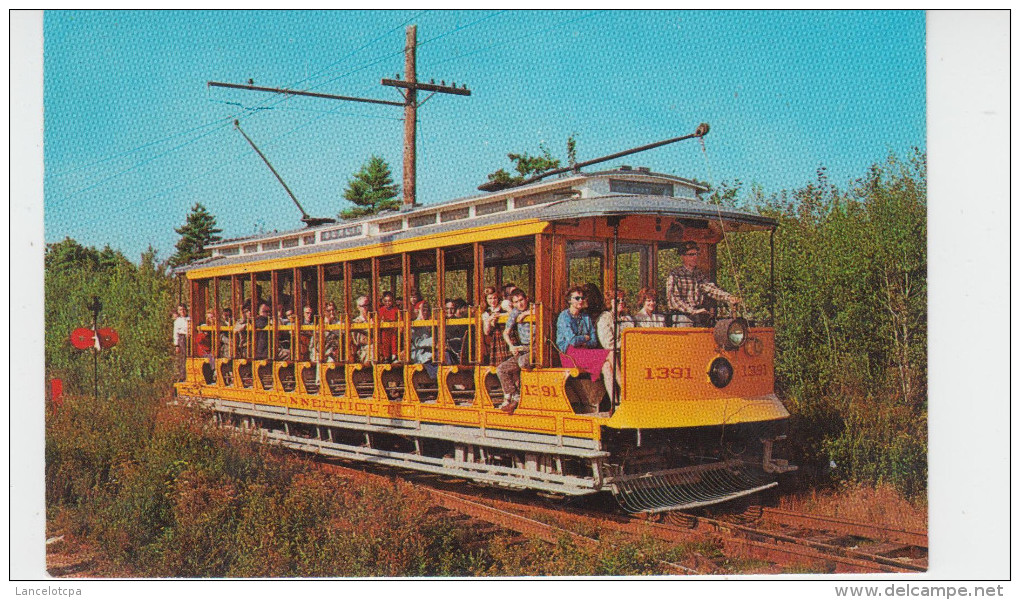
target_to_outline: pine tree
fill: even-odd
[[[187,264],[201,258],[205,258],[211,254],[205,247],[222,239],[218,234],[223,230],[216,228],[216,218],[200,203],[196,203],[187,217],[186,224],[174,230],[183,237],[176,243],[176,252],[170,257],[169,262],[172,266],[177,266]]]
[[[373,155],[351,179],[344,193],[344,198],[358,206],[344,210],[339,214],[340,218],[345,219],[368,215],[376,214],[384,210],[399,208],[400,203],[396,198],[400,187],[394,184],[389,166],[383,158]]]
[[[75,270],[80,271],[89,270],[93,271],[99,269],[99,254],[95,249],[83,246],[68,236],[60,242],[47,244],[45,252],[45,268],[52,273]]]

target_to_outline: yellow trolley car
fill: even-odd
[[[251,429],[285,446],[321,454],[448,475],[490,484],[575,496],[610,491],[628,511],[660,511],[714,503],[774,486],[776,474],[794,468],[772,456],[772,442],[782,439],[788,414],[773,390],[774,330],[751,322],[726,320],[712,327],[634,327],[621,329],[615,397],[610,397],[599,374],[583,370],[560,354],[554,343],[556,316],[566,305],[565,292],[578,283],[625,290],[633,297],[640,288],[664,289],[665,275],[682,243],[698,243],[700,267],[714,274],[717,245],[725,235],[774,230],[774,220],[705,203],[697,196],[707,188],[691,180],[624,166],[614,170],[585,173],[449,202],[389,212],[362,219],[222,242],[212,247],[212,257],[185,267],[192,319],[185,381],[177,384],[178,395],[208,404],[226,424]],[[530,349],[532,367],[521,371],[519,406],[511,415],[498,408],[503,398],[482,337],[483,289],[509,281],[526,291],[534,303]],[[395,320],[383,320],[376,310],[385,291],[409,304],[416,289],[437,309],[449,298],[461,295],[471,307],[465,313],[420,319],[403,309]],[[437,363],[429,369],[410,360],[413,331],[426,327]],[[466,333],[459,361],[444,352],[453,326]],[[287,308],[300,317],[303,307],[311,308],[312,319],[278,319]],[[370,314],[358,320],[355,298],[368,298]],[[380,350],[380,342],[395,348],[395,360]],[[327,340],[333,341],[332,355],[323,351]]]

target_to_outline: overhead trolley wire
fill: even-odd
[[[163,189],[151,195],[139,200],[132,202],[132,204],[139,202],[147,202],[166,193],[183,188],[200,180],[218,171],[227,166],[236,162],[249,154],[248,150],[242,150],[229,159],[210,169],[178,185]],[[312,118],[306,122],[276,136],[269,138],[264,141],[269,143],[286,137],[300,130],[313,124],[319,120],[331,114],[336,114],[335,111],[322,111],[326,113]]]
[[[156,140],[145,143],[128,150],[113,154],[90,163],[75,167],[56,173],[47,174],[47,177],[62,177],[69,174],[104,163],[117,158],[128,155],[135,152],[176,138],[181,137],[225,121],[228,122],[232,120],[232,117],[219,118],[178,133]]]
[[[402,55],[405,51],[401,49],[381,56],[328,80],[310,87],[302,91],[311,91],[380,63],[392,57]],[[508,11],[501,10],[489,14],[464,25],[459,26],[419,43],[419,47],[469,28]],[[295,83],[301,83],[308,80],[324,70],[338,64],[361,50],[370,46],[428,11],[419,13],[350,53],[350,54],[326,67],[315,74]],[[308,126],[327,115],[343,114],[340,108],[331,110],[325,112],[321,115],[299,126],[269,140],[269,142],[285,137],[303,128]],[[292,97],[286,94],[283,98],[268,107],[272,108]],[[402,121],[402,118],[393,118],[393,120]]]
[[[418,13],[370,41],[330,64],[305,78],[292,83],[287,87],[292,87],[314,78],[358,53],[374,44],[412,21],[431,11],[425,10]],[[302,91],[311,91],[323,84],[318,84]]]
[[[419,47],[438,40],[471,27],[489,19],[507,12],[509,10],[504,9],[492,13],[465,25],[456,27],[449,31],[428,39],[418,44]]]
[[[521,40],[543,33],[557,29],[564,26],[590,18],[600,13],[602,11],[590,11],[589,13],[575,18],[570,19],[542,29],[506,40],[501,41],[478,48],[474,50],[462,53],[434,63],[433,65],[440,65],[461,58],[474,55],[496,47],[508,45]]]
[[[142,167],[158,159],[195,142],[214,133],[230,124],[224,123],[218,127],[156,155],[135,164],[125,169],[104,178],[92,184],[56,199],[48,201],[53,205],[62,203],[78,195],[91,190],[113,179]]]
[[[383,120],[398,121],[404,120],[398,117],[389,117],[349,111],[339,111],[335,109],[320,109],[277,106],[261,108],[257,110],[267,110],[297,112],[313,113],[330,114],[338,116],[344,116]],[[217,100],[210,100],[210,102],[219,103],[230,105],[238,105],[238,103],[229,102]]]
[[[403,49],[371,61],[332,79],[308,88],[310,90],[315,89],[369,67],[397,55],[403,54]],[[338,109],[323,112],[323,113],[298,126],[268,140],[268,143],[284,138],[308,126],[329,115],[345,114]],[[141,201],[147,201],[167,191],[178,189],[205,177],[240,159],[244,155],[239,153],[237,156],[202,174],[185,183],[167,190],[163,190]],[[429,39],[419,45],[434,41],[470,27],[506,11],[499,11]],[[423,13],[419,14],[381,35],[339,60],[332,64],[335,65],[393,32]],[[271,104],[268,108],[273,108],[291,97],[285,96],[278,101]],[[306,78],[295,83],[300,83],[310,78]],[[399,121],[403,119],[400,118],[392,118]]]
[[[235,120],[244,120],[260,111],[271,109],[288,100],[291,96],[286,96],[266,105],[250,107],[239,105],[246,112],[236,112],[228,116],[217,119],[176,134],[140,145],[134,148],[108,156],[97,161],[59,173],[47,175],[50,177],[59,177],[111,161],[117,158],[199,131],[208,127],[216,126],[214,129],[137,163],[59,198],[49,201],[56,205],[73,197],[91,190],[113,179],[131,172],[175,151],[187,146],[229,125]],[[402,27],[407,23],[428,11],[421,11],[388,31],[313,74],[291,85],[297,85],[353,56]],[[284,133],[275,139],[285,136],[298,129]],[[333,114],[344,114],[337,111],[329,111]]]
[[[273,109],[292,97],[286,95],[274,101],[255,107],[241,107],[245,111],[212,121],[172,136],[144,144],[130,150],[107,157],[96,162],[61,173],[61,175],[107,162],[114,159],[216,125],[213,129],[148,158],[64,196],[50,201],[54,204],[58,204],[95,188],[116,178],[134,171],[225,128],[234,120],[246,120],[264,110]],[[428,11],[422,11],[311,75],[295,82],[293,85],[303,83],[362,51]],[[403,53],[403,49],[382,56],[321,83],[311,86],[309,90],[334,82]],[[459,26],[419,43],[419,47],[444,38],[469,28],[508,11],[501,10],[489,14],[464,25]],[[270,139],[269,141],[280,139],[314,123],[328,115],[345,114],[337,110],[330,110],[282,134]],[[201,178],[241,158],[242,154],[196,178]],[[146,201],[163,193],[182,186],[174,186],[142,200]]]
[[[377,37],[309,76],[286,85],[287,88],[294,88],[298,85],[310,80],[378,42],[428,11],[421,11]],[[312,91],[318,89],[327,84],[333,82],[378,63],[382,59],[368,62],[359,67],[326,81],[312,85],[300,91]],[[262,108],[274,108],[290,99],[294,96],[285,94],[262,106]],[[393,56],[392,52],[383,58]],[[337,111],[327,111],[337,113]]]
[[[465,25],[458,26],[453,29],[418,43],[418,48],[468,28],[507,11],[502,10],[490,14]],[[351,70],[325,82],[321,85],[332,82],[380,63],[395,56],[399,56],[404,54],[404,48],[381,56],[374,60],[361,66]]]

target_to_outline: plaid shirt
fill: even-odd
[[[689,271],[681,265],[673,269],[670,273],[667,280],[667,293],[669,309],[689,314],[702,307],[705,295],[728,303],[732,295],[723,290],[708,280],[706,275],[700,270]]]

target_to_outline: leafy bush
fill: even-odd
[[[47,246],[45,282],[45,355],[47,376],[63,378],[66,392],[73,394],[93,393],[93,350],[80,351],[72,347],[69,340],[71,332],[78,327],[92,327],[92,313],[86,308],[94,296],[99,298],[103,306],[99,316],[99,327],[113,327],[120,336],[120,344],[99,354],[98,365],[100,394],[127,397],[168,393],[172,368],[171,345],[173,282],[166,274],[165,265],[157,264],[155,252],[151,250],[142,255],[140,265],[136,266],[119,253],[106,248],[101,252],[82,247],[71,239]]]
[[[723,286],[741,290],[758,316],[773,320],[777,329],[776,385],[791,407],[792,440],[798,451],[797,460],[812,465],[837,464],[832,474],[839,480],[894,483],[904,494],[920,494],[926,489],[927,346],[926,231],[926,156],[918,151],[906,163],[892,156],[842,192],[829,182],[822,168],[817,181],[791,193],[765,198],[756,192],[747,203],[781,223],[775,235],[776,261],[776,296],[769,297],[768,264],[769,234],[735,236],[720,251],[719,279]],[[718,189],[715,201],[738,205],[740,184]],[[735,271],[729,270],[728,252],[732,252]]]

